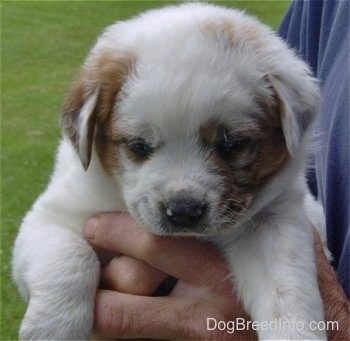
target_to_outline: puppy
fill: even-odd
[[[128,211],[146,229],[156,234],[206,237],[214,242],[226,256],[238,294],[252,320],[262,323],[278,320],[289,324],[290,328],[261,328],[258,333],[260,339],[326,339],[325,331],[310,329],[311,321],[322,321],[324,317],[316,276],[311,222],[322,218],[322,214],[307,192],[304,176],[309,130],[317,112],[319,100],[318,86],[309,69],[280,39],[261,23],[241,12],[205,4],[193,3],[153,10],[128,21],[116,23],[105,30],[89,54],[63,106],[62,115],[63,136],[58,152],[55,170],[47,188],[24,219],[14,247],[13,276],[23,297],[29,302],[20,330],[20,339],[88,339],[92,328],[95,291],[99,281],[99,264],[95,253],[81,236],[85,221],[96,213],[106,211]]]

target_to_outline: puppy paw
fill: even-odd
[[[24,318],[21,324],[19,334],[19,340],[89,340],[93,324],[93,306],[89,305],[85,303],[75,304],[72,301],[72,306],[67,309],[54,307],[31,300]]]

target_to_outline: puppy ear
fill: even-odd
[[[82,75],[75,83],[71,89],[62,108],[61,120],[61,124],[63,132],[70,140],[73,146],[76,150],[80,158],[82,164],[85,170],[87,169],[90,163],[93,143],[96,120],[96,110],[98,99],[99,89],[97,88],[90,92],[85,89],[84,84],[84,78]]]
[[[114,52],[110,52],[94,51],[87,60],[83,68],[68,94],[62,108],[61,119],[61,124],[64,135],[69,139],[79,155],[82,164],[85,170],[89,167],[91,159],[93,144],[96,132],[106,121],[113,110],[117,94],[122,86],[130,70],[132,60],[130,55]]]
[[[300,145],[306,132],[316,117],[319,107],[319,92],[316,80],[310,76],[305,74],[301,76],[294,75],[295,77],[288,75],[288,77],[269,75],[265,77],[270,84],[277,102],[280,117],[287,148],[291,156],[294,156]]]

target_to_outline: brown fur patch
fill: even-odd
[[[239,27],[235,25],[234,21],[229,18],[219,18],[217,19],[209,19],[205,20],[200,23],[200,27],[204,34],[218,41],[224,41],[227,48],[232,48],[238,45],[244,46],[245,48],[250,45],[255,48],[260,48],[264,46],[264,42],[266,38],[266,30],[259,25],[252,23],[241,23]]]
[[[132,54],[112,51],[105,51],[99,53],[84,66],[72,87],[63,105],[61,118],[63,130],[70,139],[77,150],[79,143],[79,114],[86,100],[97,90],[99,91],[96,105],[92,112],[88,122],[88,153],[90,154],[87,159],[90,160],[93,141],[96,135],[96,149],[102,165],[109,175],[117,165],[117,159],[115,141],[116,137],[111,135],[116,133],[112,131],[112,113],[116,97],[132,68],[134,59]]]
[[[117,95],[125,81],[127,76],[130,74],[134,60],[132,55],[115,56],[106,54],[101,57],[96,66],[100,71],[99,75],[100,84],[102,84],[97,112],[98,110],[97,130],[95,142],[96,150],[102,165],[107,173],[111,175],[118,165],[118,142],[124,138],[115,129],[113,122],[116,118],[112,115]]]
[[[134,64],[134,56],[130,53],[117,53],[113,52],[109,52],[101,53],[92,67],[93,74],[95,74],[96,79],[90,79],[90,81],[95,82],[95,87],[100,87],[100,93],[97,110],[99,119],[103,121],[111,114],[117,93],[118,93],[131,71]]]
[[[85,77],[81,71],[72,86],[62,106],[61,121],[61,125],[63,130],[66,135],[71,141],[74,147],[78,150],[79,140],[78,127],[79,115],[80,111],[83,106],[86,99],[89,94],[87,94],[84,85],[84,81]]]
[[[244,39],[254,46],[254,48],[262,48],[265,44],[266,37],[266,33],[265,28],[264,28],[260,25],[259,25],[248,23],[241,25],[241,28],[243,33]]]
[[[110,137],[112,133],[115,134],[115,132],[112,132],[112,129],[109,117],[106,121],[97,125],[97,133],[95,139],[95,148],[101,164],[108,175],[112,176],[114,171],[116,170],[119,165],[118,158],[118,151],[120,143],[120,140],[116,140]]]
[[[235,43],[235,29],[234,25],[232,21],[226,18],[221,18],[216,20],[208,19],[202,22],[200,27],[204,33],[210,37],[214,38],[216,40],[224,40],[228,47],[232,48]]]
[[[262,113],[252,115],[252,119],[256,122],[249,128],[235,132],[234,127],[228,127],[218,120],[213,120],[201,127],[200,134],[201,143],[205,145],[208,151],[208,158],[211,165],[211,171],[220,176],[220,185],[222,189],[221,202],[220,206],[222,213],[226,212],[233,216],[237,216],[242,211],[249,206],[256,195],[268,181],[286,165],[289,159],[289,155],[282,130],[280,112],[283,109],[276,98],[273,96],[270,98],[260,102]],[[223,130],[227,132],[228,137],[224,137],[231,141],[236,148],[224,155],[218,151],[218,147],[223,139],[223,135],[219,132]]]
[[[205,124],[200,127],[200,132],[199,132],[201,143],[208,146],[212,146],[216,144],[218,137],[219,127],[223,125],[219,119],[213,119],[211,120],[210,120]]]

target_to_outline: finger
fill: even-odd
[[[107,266],[104,267],[101,272],[101,280],[104,288],[124,293],[127,293],[137,295],[152,295],[161,284],[168,276],[168,275],[152,267],[144,262],[131,257],[123,255],[112,259]]]
[[[203,316],[202,305],[192,306],[191,301],[177,298],[165,297],[156,297],[137,296],[104,290],[99,290],[96,298],[94,327],[100,333],[106,337],[128,338],[132,339],[136,338],[155,339],[204,339],[206,330],[205,327],[205,316],[202,322],[192,324],[194,317]]]
[[[189,282],[198,284],[212,282],[217,283],[219,278],[226,278],[229,274],[224,258],[212,244],[192,238],[161,236],[157,236],[146,231],[137,226],[136,222],[127,214],[106,213],[93,218],[88,221],[85,227],[84,234],[88,241],[94,245],[114,252],[127,255],[143,261],[149,264],[155,268],[176,278]]]

